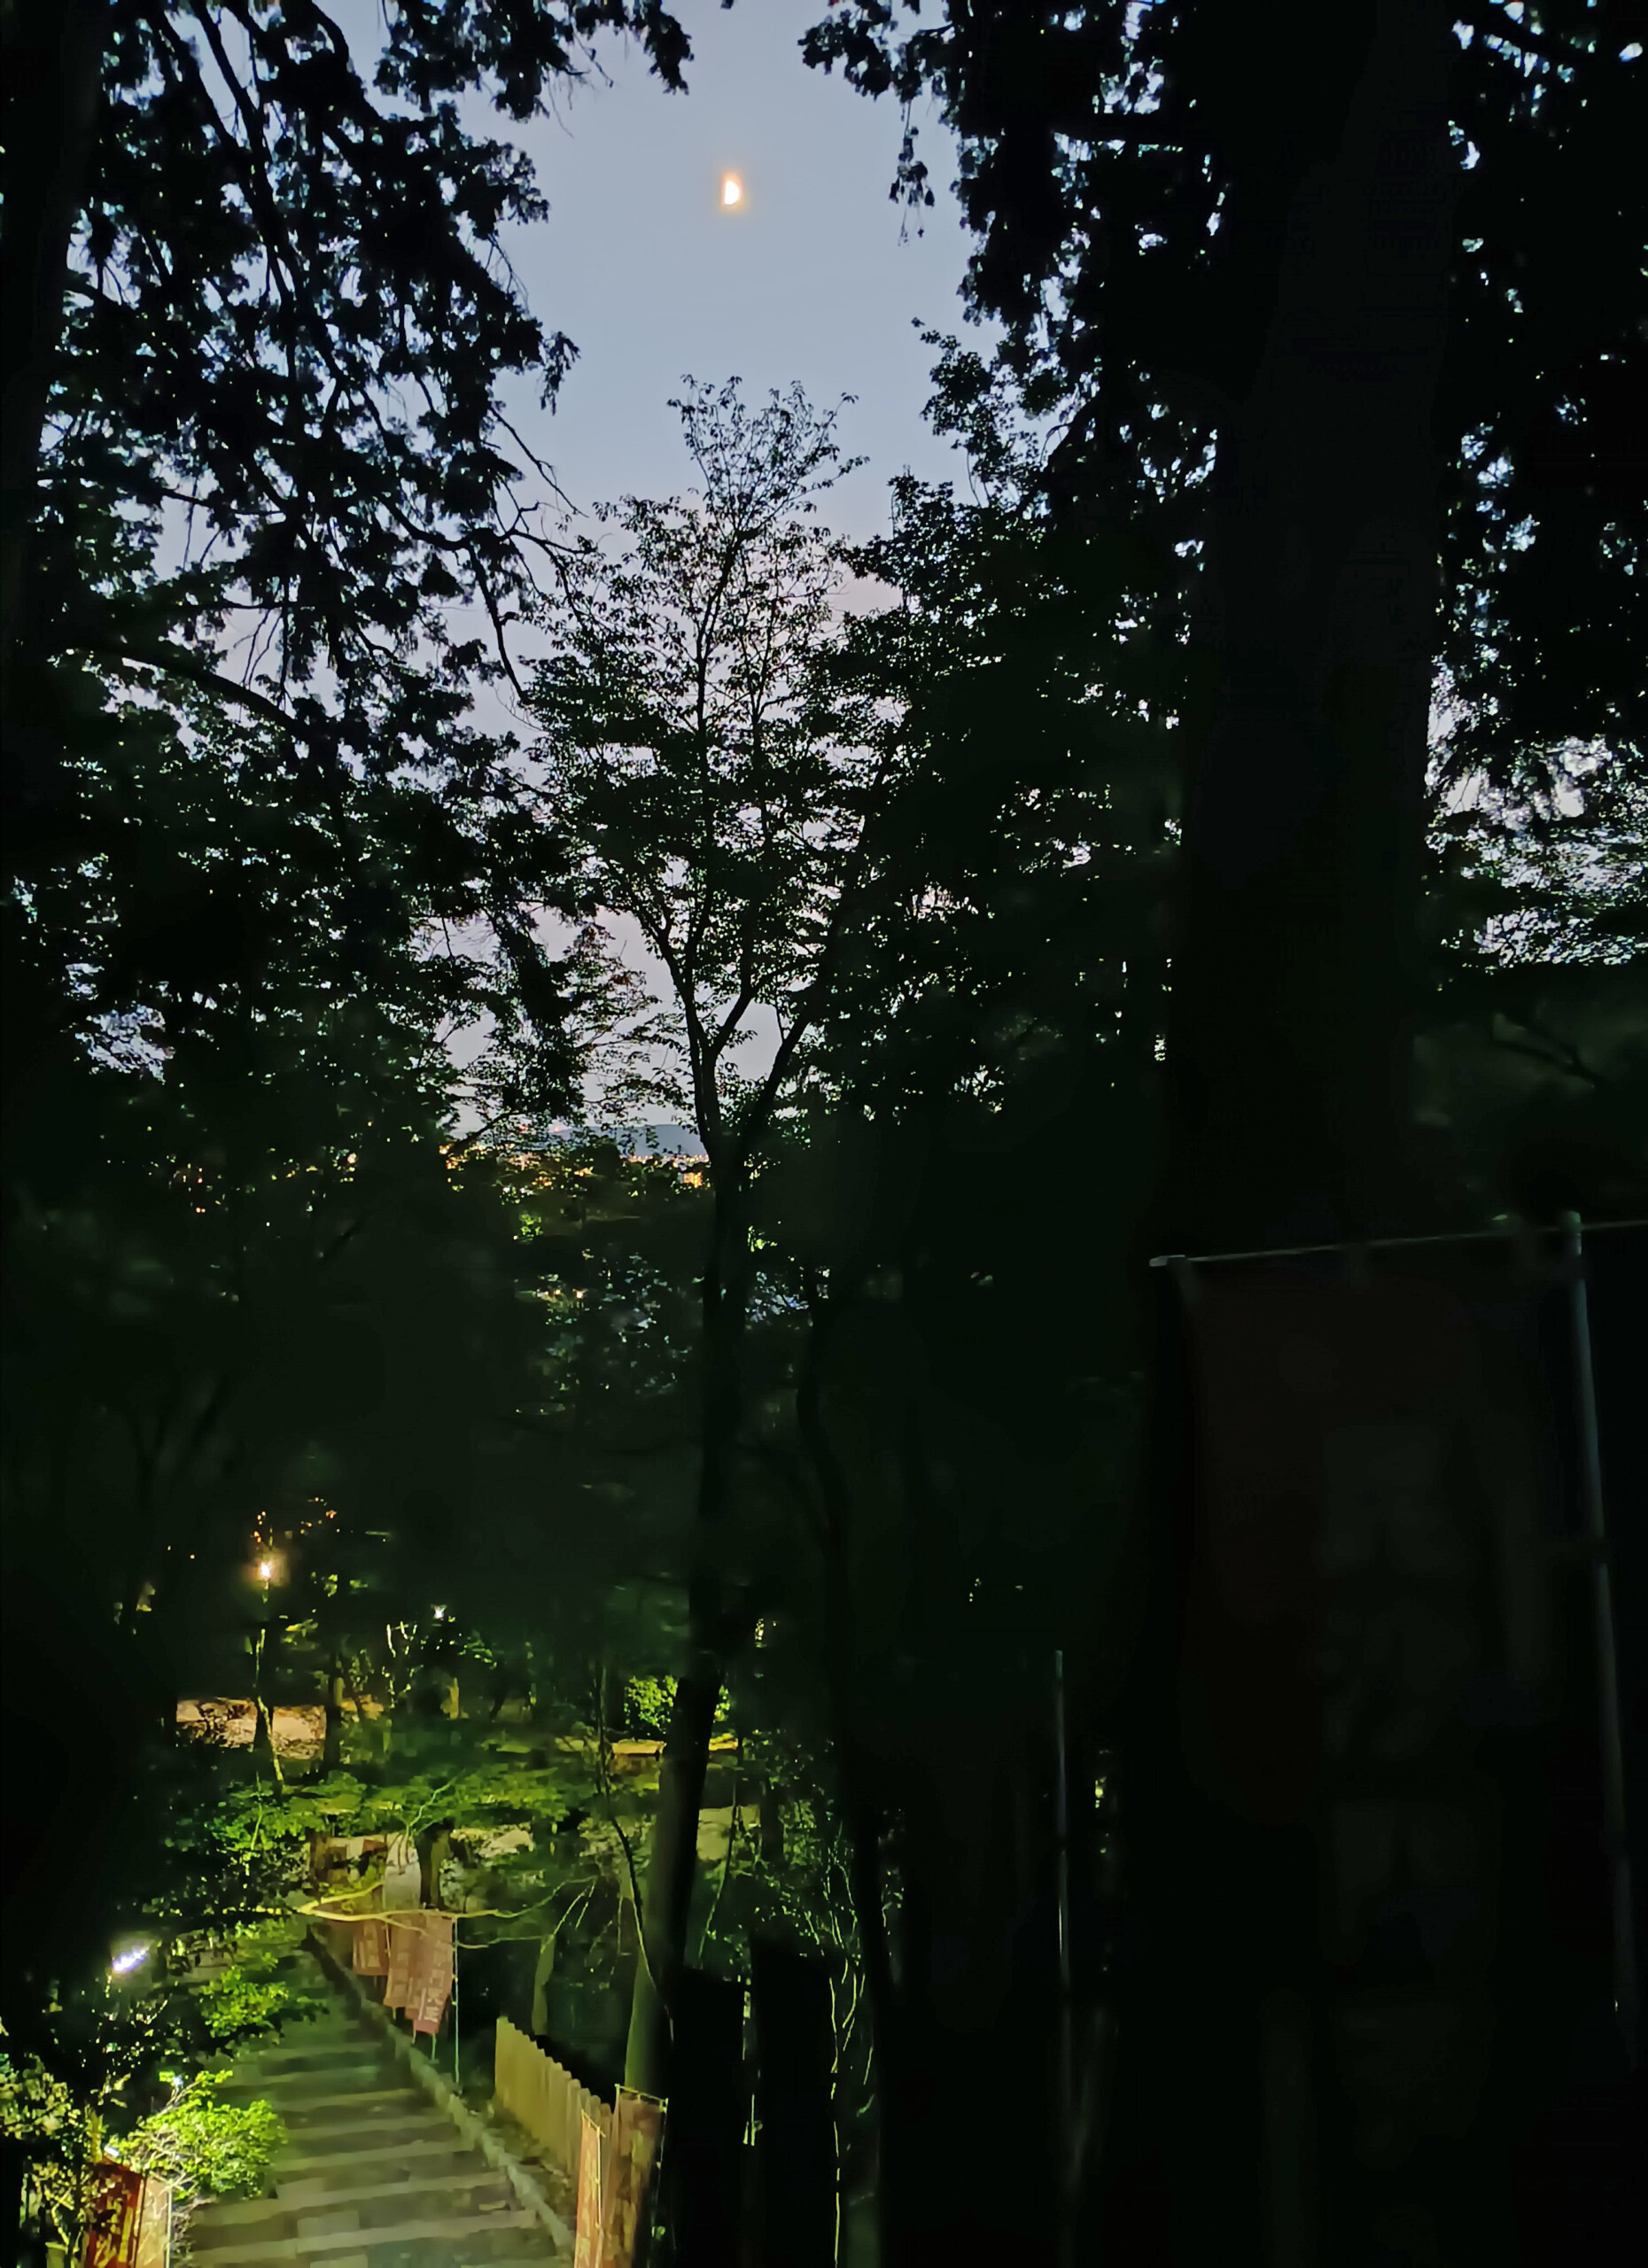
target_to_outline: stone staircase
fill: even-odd
[[[398,2064],[389,2046],[340,2006],[313,2023],[288,2028],[280,2043],[237,2057],[224,2092],[232,2099],[266,2098],[284,2118],[288,2140],[273,2165],[270,2195],[202,2205],[191,2216],[183,2244],[194,2268],[486,2268],[494,2262],[547,2268],[567,2260],[540,2217],[519,2202],[505,2175],[490,2167]]]

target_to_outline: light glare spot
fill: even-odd
[[[741,182],[735,175],[725,175],[722,184],[721,199],[724,207],[734,207],[742,202],[743,193]]]

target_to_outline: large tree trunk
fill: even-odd
[[[1434,0],[1377,0],[1374,33],[1333,163],[1308,167],[1294,196],[1267,340],[1250,391],[1217,437],[1208,566],[1219,690],[1211,731],[1189,783],[1183,844],[1184,900],[1172,966],[1167,1064],[1174,1139],[1170,1222],[1191,1251],[1206,1242],[1287,1243],[1389,1220],[1401,1204],[1439,552],[1439,460],[1431,425],[1445,337],[1451,216],[1445,16]]]
[[[1046,2148],[1050,2105],[1042,2063],[1049,2031],[1032,1977],[1016,1966],[1014,1924],[1022,1892],[1010,1852],[1007,1757],[1022,1767],[1023,1744],[1002,1726],[999,1687],[963,1670],[949,1682],[929,1682],[897,1790],[902,1897],[897,1976],[883,1915],[878,1772],[864,1734],[850,1555],[851,1487],[823,1418],[821,1363],[831,1331],[846,1327],[815,1299],[813,1336],[797,1393],[797,1423],[825,1510],[827,1657],[838,1785],[874,2036],[878,2132],[877,2218],[880,2257],[887,2268],[906,2268],[939,2256],[960,2268],[1010,2256],[1031,2268],[1050,2257],[1052,2158]],[[949,1508],[933,1487],[922,1427],[922,1270],[913,1245],[904,1254],[900,1346],[880,1363],[913,1554],[921,1573],[905,1643],[941,1682],[964,1633],[964,1585]],[[1014,2074],[1016,2132],[1014,2181],[980,2183],[976,2168],[999,2143],[999,2086],[1003,2071]]]
[[[1209,558],[1219,687],[1216,715],[1190,781],[1168,1034],[1171,1158],[1155,1237],[1188,1253],[1332,1239],[1402,1225],[1407,1212],[1403,1164],[1439,545],[1439,462],[1431,421],[1446,328],[1451,212],[1447,18],[1434,0],[1373,0],[1371,38],[1331,160],[1301,167],[1267,336],[1251,386],[1218,435]],[[1141,1946],[1123,2006],[1110,2218],[1103,2243],[1119,2256],[1244,2268],[1315,2261],[1308,2201],[1318,2174],[1309,2092],[1298,2084],[1309,2023],[1296,1984],[1315,1927],[1315,1857],[1307,1835],[1237,1835],[1193,1786],[1183,1763],[1178,1668],[1189,1564],[1189,1403],[1174,1292],[1157,1316],[1148,1483],[1154,1572],[1124,1757],[1131,1908]],[[1334,96],[1294,91],[1302,149]]]
[[[822,1416],[822,1372],[834,1311],[813,1282],[808,1287],[810,1322],[807,1348],[797,1394],[797,1424],[803,1447],[814,1472],[824,1511],[826,1579],[826,1649],[839,1798],[848,1845],[848,1874],[871,2021],[878,2116],[877,2218],[880,2257],[890,2268],[906,2256],[914,2220],[913,2170],[901,2123],[899,2013],[885,1919],[880,1814],[857,1700],[858,1651],[852,1591],[850,1483]]]
[[[61,339],[67,260],[73,230],[82,206],[95,136],[108,11],[102,0],[12,0],[4,13],[4,200],[0,220],[0,666],[9,675],[23,607],[28,536],[35,513],[41,443],[53,363]]]
[[[729,1611],[719,1557],[720,1534],[731,1497],[738,1430],[742,1410],[741,1355],[749,1288],[747,1237],[741,1212],[718,1199],[718,1217],[704,1286],[704,1368],[701,1464],[696,1512],[694,1565],[689,1582],[688,1658],[677,1684],[661,1762],[658,1797],[648,1847],[641,1949],[636,1966],[626,2059],[626,2085],[653,2094],[667,2093],[671,1992],[686,1959],[689,1914],[696,1873],[698,1820],[714,1722],[728,1659],[742,1633],[742,1619]]]
[[[894,2222],[889,2268],[940,2259],[959,2268],[988,2268],[1007,2257],[1027,2268],[1052,2268],[1056,2201],[1051,2008],[1039,1964],[1015,1940],[1015,1903],[1006,1782],[1023,1763],[1022,1728],[991,1727],[982,1705],[971,1719],[958,1711],[953,1736],[912,1771],[901,1805],[901,1947],[897,2063],[882,2102],[890,2101],[891,2125],[883,2132],[882,2179],[896,2185],[884,2208]],[[981,2180],[978,2169],[999,2146],[1004,2081],[1012,2099],[1011,2180]]]

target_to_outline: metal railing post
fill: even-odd
[[[1637,2064],[1639,2008],[1630,1861],[1628,1842],[1617,1645],[1605,1512],[1599,1432],[1581,1216],[1569,1211],[1562,1216],[1568,1270],[1583,1507],[1593,1580],[1593,1604],[1605,1835],[1611,1871],[1613,1975],[1615,2014],[1623,2037],[1629,2069]]]

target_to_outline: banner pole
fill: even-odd
[[[1053,1653],[1053,1689],[1056,1767],[1055,1804],[1058,1965],[1059,1969],[1059,2142],[1060,2146],[1059,2255],[1061,2264],[1069,2263],[1073,2234],[1071,2209],[1074,2170],[1072,1993],[1069,1918],[1069,1821],[1064,1661],[1062,1649]]]
[[[1539,1224],[1519,1219],[1487,1229],[1344,1240],[1302,1246],[1187,1254],[1180,1252],[1152,1255],[1147,1263],[1151,1270],[1171,1268],[1178,1271],[1191,1266],[1326,1255],[1358,1249],[1368,1253],[1445,1245],[1512,1241],[1540,1232]],[[1648,1228],[1648,1217],[1634,1216],[1589,1223],[1591,1232]]]
[[[1611,1870],[1614,2010],[1624,2040],[1628,2068],[1634,2071],[1638,2062],[1638,1999],[1629,1852],[1626,1835],[1625,1790],[1616,1637],[1605,1525],[1597,1411],[1581,1216],[1571,1210],[1562,1216],[1568,1263],[1585,1522],[1592,1564],[1605,1833]]]

